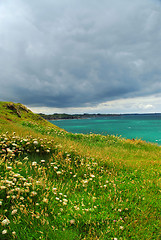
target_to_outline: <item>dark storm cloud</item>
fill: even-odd
[[[40,0],[28,1],[21,0],[10,1],[5,0],[0,3],[0,79],[1,86],[0,89],[1,100],[8,100],[20,102],[32,106],[65,107],[73,107],[92,106],[108,100],[140,96],[147,96],[161,92],[161,69],[159,64],[161,61],[161,47],[160,49],[161,35],[160,25],[161,19],[161,5],[159,1],[155,0],[137,0],[133,2],[126,0],[121,1],[117,0],[112,1],[80,0],[82,1],[67,0],[54,1],[48,0],[44,1]]]

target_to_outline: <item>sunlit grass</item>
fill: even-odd
[[[152,239],[159,240],[161,237],[161,202],[161,171],[160,164],[161,148],[156,145],[146,143],[139,140],[132,141],[113,136],[104,136],[92,134],[86,135],[68,133],[43,120],[40,120],[30,114],[29,116],[21,111],[21,119],[17,116],[7,113],[7,117],[12,121],[5,119],[5,112],[2,107],[3,116],[0,120],[0,218],[0,239],[60,239],[67,239],[71,240],[82,239],[109,239],[113,240],[138,239]]]

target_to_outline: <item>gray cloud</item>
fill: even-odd
[[[62,0],[58,1],[45,0],[47,1],[37,0],[32,1],[16,0],[12,1],[6,0],[0,2],[0,84],[1,82],[0,92],[1,100],[8,100],[21,102],[27,105],[34,106],[42,106],[62,108],[65,107],[81,107],[93,106],[109,100],[124,98],[144,96],[160,93],[161,89],[161,70],[160,66],[161,58],[161,50],[160,46],[161,38],[161,31],[160,27],[161,17],[161,3],[157,0],[137,0],[133,2],[126,0],[121,1],[117,0],[112,1],[106,0],[99,1],[93,0]]]

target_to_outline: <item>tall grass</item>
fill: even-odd
[[[0,120],[0,174],[0,239],[37,239],[65,239],[69,240],[82,239],[109,239],[113,240],[138,239],[153,239],[157,240],[161,239],[161,171],[160,164],[161,148],[156,145],[146,143],[139,140],[132,141],[113,136],[104,136],[92,134],[86,135],[68,133],[42,120],[37,119],[31,112],[29,116],[25,113],[25,117],[19,118],[8,113],[7,118],[13,119],[10,121],[3,116]]]

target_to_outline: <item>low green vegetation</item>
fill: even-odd
[[[48,240],[58,239],[77,240],[101,239],[114,240],[127,240],[131,239],[160,240],[161,236],[161,153],[161,147],[156,145],[147,143],[140,140],[128,140],[113,136],[106,136],[91,134],[87,135],[81,134],[71,134],[53,125],[32,112],[20,104],[1,102],[0,105],[0,239],[35,240],[39,239]]]

